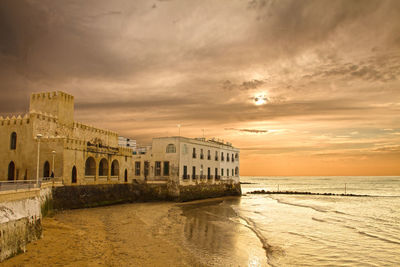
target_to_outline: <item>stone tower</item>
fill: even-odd
[[[74,98],[73,96],[60,91],[55,91],[53,92],[39,93],[35,93],[31,95],[30,102],[30,112],[36,112],[47,113],[52,115],[58,117],[59,123],[69,125],[73,124],[74,120]]]

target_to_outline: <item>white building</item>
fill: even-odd
[[[136,140],[135,140],[128,138],[120,136],[118,138],[118,145],[124,147],[128,147],[134,149],[136,149]]]
[[[232,144],[214,140],[207,140],[204,138],[196,138],[194,139],[182,137],[163,137],[153,139],[151,148],[147,150],[145,154],[138,154],[133,156],[134,166],[134,178],[140,179],[144,179],[148,181],[155,180],[165,180],[173,181],[181,185],[187,185],[203,183],[239,182],[239,149],[232,146]]]

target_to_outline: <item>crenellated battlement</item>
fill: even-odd
[[[33,93],[31,95],[31,101],[45,101],[51,99],[58,99],[67,102],[73,102],[74,100],[74,96],[73,96],[61,91],[55,91],[51,92],[47,92]]]
[[[5,117],[0,116],[0,126],[4,126],[19,125],[29,124],[30,122],[30,117],[28,113],[24,114],[16,115],[18,116],[13,115],[11,118],[8,116],[4,118]]]
[[[118,135],[116,132],[108,130],[106,130],[94,127],[94,126],[81,123],[77,122],[74,122],[73,127],[76,129],[80,129],[91,132],[95,133],[99,133],[102,134],[107,135],[114,138],[119,136]]]

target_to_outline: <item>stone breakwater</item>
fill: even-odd
[[[147,184],[134,183],[130,184],[107,184],[49,187],[43,187],[39,189],[22,190],[17,192],[13,191],[0,193],[0,262],[26,250],[26,245],[30,242],[40,238],[42,234],[42,217],[55,210],[87,208],[117,204],[137,202],[166,201],[173,201],[182,202],[194,200],[227,196],[241,196],[241,188],[239,183],[201,184],[186,186],[178,186],[175,184]]]

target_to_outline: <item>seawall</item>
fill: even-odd
[[[48,203],[51,198],[51,188],[45,187],[41,189],[24,189],[13,191],[0,192],[0,262],[26,250],[26,245],[30,242],[39,239],[42,233],[42,227],[41,222],[42,218],[42,214],[45,210],[44,203]]]

